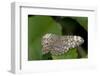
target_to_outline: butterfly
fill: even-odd
[[[53,55],[60,55],[65,53],[69,51],[69,49],[75,48],[79,46],[84,43],[84,39],[83,38],[79,36],[77,36],[73,35],[75,36],[71,35],[63,36],[50,33],[46,34],[42,37],[41,43],[42,45],[42,53],[45,54],[49,52]]]

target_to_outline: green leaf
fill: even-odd
[[[42,36],[47,33],[52,33],[60,35],[61,33],[61,26],[55,22],[52,18],[53,17],[47,16],[29,16],[28,19],[28,60],[41,60],[42,58],[42,52],[41,48],[42,50],[41,40]]]
[[[78,54],[77,55],[77,50],[78,49],[74,48],[72,49],[71,49],[67,52],[61,55],[56,56],[52,56],[53,59],[73,59],[77,58]]]
[[[44,60],[52,60],[52,56],[50,52],[48,53],[43,55],[42,58]]]
[[[88,22],[88,17],[71,17],[74,19],[78,22],[79,22],[82,27],[86,30],[88,30],[88,26],[87,28]]]

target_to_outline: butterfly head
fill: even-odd
[[[77,45],[78,46],[84,43],[84,39],[82,37],[78,36],[74,36],[74,40]]]

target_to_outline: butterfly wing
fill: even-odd
[[[80,45],[84,42],[83,38],[82,38],[79,36],[58,36],[53,34],[49,34],[49,35],[44,37],[42,41],[43,49],[43,54],[45,54],[49,52],[53,55],[60,55],[66,53],[64,52],[68,52],[68,50],[79,46]]]
[[[59,55],[63,54],[69,50],[69,46],[67,41],[66,38],[58,37],[60,38],[56,40],[52,46],[52,50],[50,51],[52,55]]]

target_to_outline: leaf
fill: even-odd
[[[61,55],[56,56],[52,56],[53,59],[73,59],[77,58],[78,54],[77,56],[77,49],[75,48],[73,49],[71,49],[67,52]]]
[[[88,26],[87,28],[88,22],[88,17],[71,17],[74,19],[79,22],[82,27],[86,30],[88,30]]]
[[[50,52],[48,53],[43,55],[42,58],[44,60],[52,60],[52,56]]]
[[[41,60],[42,58],[42,52],[41,48],[42,50],[41,40],[42,36],[47,33],[52,33],[60,35],[61,33],[61,26],[56,23],[52,18],[53,17],[47,16],[29,16],[28,19],[28,60]]]

